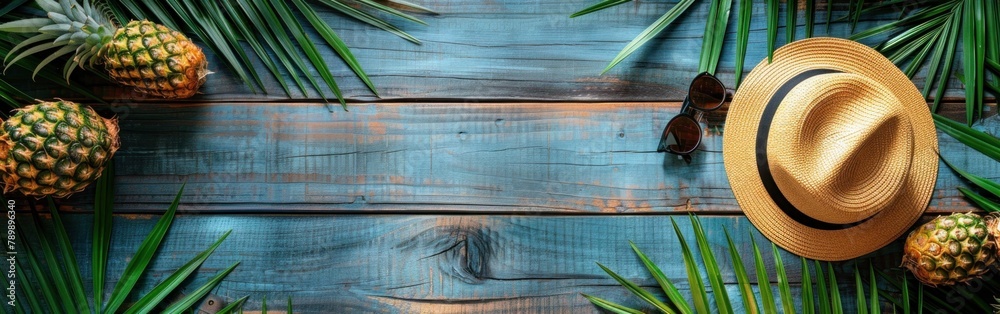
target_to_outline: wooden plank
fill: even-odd
[[[677,103],[470,103],[459,106],[449,103],[388,103],[355,105],[350,113],[330,112],[320,103],[217,103],[168,105],[146,104],[118,108],[122,134],[122,148],[116,156],[117,202],[135,210],[162,210],[172,199],[180,183],[187,182],[190,207],[203,212],[223,210],[389,212],[396,210],[502,212],[618,213],[669,212],[740,212],[722,166],[721,135],[715,127],[707,131],[703,146],[689,166],[671,155],[654,152],[663,127],[679,110]],[[993,180],[1000,180],[1000,165],[942,134],[939,149],[952,163]],[[971,209],[954,187],[964,184],[942,165],[930,211],[967,211]],[[75,203],[86,208],[92,193],[86,192],[74,197]],[[1000,124],[994,117],[983,124],[995,130]],[[712,116],[710,121],[721,121],[721,116]]]
[[[606,75],[599,73],[624,46],[674,5],[676,1],[639,1],[570,20],[569,14],[594,4],[595,0],[549,1],[518,0],[490,1],[443,0],[423,2],[441,15],[417,15],[430,25],[398,23],[407,31],[424,41],[422,45],[416,45],[328,10],[320,10],[321,15],[347,43],[378,88],[383,100],[438,99],[544,100],[567,101],[680,101],[689,82],[697,73],[697,64],[709,3],[698,2],[661,35]],[[254,94],[223,67],[216,56],[209,54],[212,75],[196,101],[220,101],[286,99],[275,78],[263,73],[268,94]],[[357,101],[375,101],[373,95],[329,48],[320,48],[345,96]],[[766,35],[765,6],[758,2],[754,8],[745,67],[747,72],[766,57]],[[736,3],[734,7],[717,75],[728,85],[734,87]],[[847,2],[836,4],[831,32],[826,34],[826,5],[817,5],[816,36],[850,37],[850,23],[836,20],[847,14]],[[68,97],[64,91],[47,84],[35,84],[26,79],[28,72],[13,67],[8,73],[36,98]],[[158,101],[104,84],[94,87],[103,94],[131,101]],[[858,31],[895,20],[898,15],[887,14],[879,16],[866,16],[858,25]],[[304,92],[293,88],[292,99],[318,99],[318,93],[312,88]],[[948,96],[964,98],[962,85],[954,79],[949,83]],[[785,42],[785,21],[783,17],[779,22],[778,46]],[[798,39],[804,37],[804,16],[799,16]],[[924,73],[913,78],[917,84],[922,84]],[[295,86],[286,73],[281,79]],[[88,78],[88,82],[101,80]]]
[[[139,283],[145,292],[231,228],[232,234],[204,264],[190,287],[197,286],[213,274],[237,261],[241,263],[214,292],[228,301],[251,295],[250,309],[259,308],[259,301],[266,295],[271,301],[293,297],[296,311],[315,313],[350,312],[413,313],[597,313],[596,309],[579,294],[586,293],[634,306],[648,308],[594,265],[599,262],[652,291],[658,287],[627,244],[631,240],[645,252],[685,294],[689,295],[679,244],[670,224],[674,217],[687,240],[694,241],[687,216],[552,217],[459,215],[451,216],[410,215],[306,215],[288,216],[178,215],[150,270],[151,274]],[[743,216],[707,216],[701,218],[713,252],[721,265],[730,298],[738,299],[723,229],[729,230],[742,256],[751,257],[750,241],[757,241],[765,251],[769,275],[775,277],[768,243]],[[158,217],[136,215],[116,217],[108,269],[108,292],[137,246]],[[63,215],[69,227],[70,238],[85,241],[75,244],[82,273],[90,273],[88,241],[91,215]],[[872,255],[878,266],[897,266],[900,249],[894,244]],[[797,296],[800,277],[799,259],[781,251]],[[849,309],[853,307],[853,281],[841,279],[841,289]],[[745,260],[746,266],[753,272],[752,260]],[[848,270],[853,263],[837,265]]]

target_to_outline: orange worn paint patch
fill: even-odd
[[[389,182],[393,184],[402,184],[406,183],[406,177],[402,176],[389,176]]]
[[[602,210],[605,209],[604,201],[594,198],[591,205]]]
[[[130,220],[149,220],[153,218],[153,215],[147,214],[122,214],[120,215],[116,215],[118,216],[125,219]]]
[[[367,123],[367,127],[369,131],[369,134],[376,135],[385,135],[387,132],[387,128],[386,124],[382,122],[371,121]]]
[[[607,206],[610,207],[618,207],[622,206],[622,202],[621,200],[613,199],[607,201]]]

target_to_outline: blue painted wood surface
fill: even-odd
[[[407,206],[407,211],[604,213],[688,212],[740,213],[723,169],[721,147],[723,125],[711,128],[690,166],[671,155],[654,152],[661,130],[680,107],[675,103],[390,103],[352,105],[350,112],[330,112],[319,103],[213,103],[173,105],[145,104],[120,112],[122,147],[116,156],[117,201],[121,209],[160,211],[173,200],[176,184],[188,183],[188,201],[198,211],[328,211],[361,212],[395,211],[397,206]],[[944,135],[939,136],[941,154],[959,166],[994,180],[1000,180],[1000,165]],[[969,207],[956,188],[964,183],[949,170],[940,173],[930,211],[967,211]],[[88,192],[77,196],[78,204],[89,204]],[[986,125],[997,128],[995,118]]]
[[[405,30],[423,41],[421,45],[413,44],[393,35],[347,18],[338,13],[321,10],[321,15],[346,42],[380,91],[381,100],[462,99],[573,101],[680,101],[689,81],[696,73],[709,2],[699,1],[659,36],[607,74],[601,75],[601,71],[625,45],[674,5],[676,1],[637,1],[588,15],[570,19],[569,15],[596,2],[589,0],[550,1],[518,0],[494,1],[442,0],[425,3],[440,15],[417,15],[430,25],[425,26],[396,21]],[[253,94],[209,53],[210,69],[216,72],[193,101],[217,101],[287,99],[275,80],[264,71],[268,94]],[[359,101],[377,100],[329,48],[320,47],[346,97]],[[766,57],[766,25],[764,4],[755,0],[745,67],[746,72]],[[849,37],[851,33],[849,21],[841,19],[847,14],[847,1],[836,1],[829,33],[826,26],[825,1],[818,1],[815,36]],[[736,17],[739,1],[735,2],[717,75],[729,86],[734,87]],[[98,92],[127,101],[156,101],[107,84],[97,87]],[[896,18],[892,13],[881,15],[864,15],[856,28],[860,31]],[[33,94],[66,97],[48,86],[24,84]],[[785,44],[785,6],[782,2],[777,41],[778,46]],[[298,91],[293,87],[293,99],[319,99],[316,90]],[[960,83],[953,79],[949,84],[948,97],[965,97]],[[799,7],[796,39],[804,38],[804,9]],[[921,72],[913,80],[922,87],[924,74]],[[876,38],[865,43],[876,45]],[[282,78],[294,86],[288,76]]]
[[[695,72],[707,3],[700,2],[664,34],[606,75],[599,72],[629,40],[673,5],[675,1],[639,1],[571,20],[567,15],[596,1],[442,1],[424,3],[442,14],[422,17],[431,25],[404,27],[425,42],[418,46],[326,11],[323,15],[351,47],[382,93],[378,100],[326,50],[342,89],[352,102],[348,112],[326,106],[313,90],[283,96],[272,77],[267,84],[268,95],[254,94],[220,68],[195,99],[171,103],[142,98],[119,88],[98,84],[94,88],[115,102],[101,110],[115,113],[121,120],[122,149],[116,156],[116,210],[129,214],[117,217],[110,273],[120,272],[135,246],[156,221],[149,213],[165,210],[181,182],[188,184],[182,211],[153,267],[153,277],[141,283],[147,290],[226,230],[235,232],[202,270],[197,283],[236,260],[243,262],[215,293],[231,301],[248,293],[254,299],[249,308],[259,308],[260,297],[295,299],[297,312],[464,313],[592,313],[598,311],[578,293],[594,294],[633,306],[643,306],[593,264],[598,261],[653,290],[656,285],[629,249],[629,239],[645,249],[688,294],[676,239],[669,225],[673,216],[687,233],[686,212],[703,213],[713,250],[724,265],[729,263],[721,230],[730,229],[744,256],[749,256],[749,229],[761,245],[767,244],[739,212],[721,162],[722,116],[709,116],[712,129],[691,165],[653,151],[663,125],[678,111],[685,87]],[[939,136],[942,155],[954,164],[991,179],[1000,181],[1000,165],[944,136]],[[965,183],[942,167],[928,214],[973,210],[954,188]],[[764,58],[764,5],[756,5],[746,70]],[[733,85],[732,24],[718,74],[726,84]],[[90,214],[73,214],[68,218],[74,239],[88,239]],[[93,197],[89,190],[59,204],[68,212],[88,212]],[[898,264],[898,242],[874,255],[887,268]],[[49,85],[23,83],[26,90],[40,98],[61,96]],[[847,22],[834,22],[831,35],[845,38],[850,30]],[[995,116],[979,127],[1000,135],[1000,123]],[[947,95],[962,98],[961,84],[952,81]],[[730,296],[737,296],[732,273],[724,273]],[[886,22],[886,17],[862,20],[859,29]],[[962,106],[951,104],[942,113],[960,117]],[[819,10],[817,35],[825,35],[824,12]],[[846,299],[852,298],[851,281],[840,281]],[[86,261],[88,242],[76,245],[82,261]],[[794,285],[801,279],[796,267],[789,267]],[[836,4],[835,18],[844,15],[845,4]],[[785,261],[797,260],[785,252]]]
[[[655,262],[690,301],[690,294],[670,216],[562,217],[477,215],[434,216],[430,215],[344,215],[302,216],[186,215],[176,217],[175,224],[151,270],[151,275],[141,282],[149,289],[228,230],[234,231],[199,271],[200,279],[191,284],[194,288],[209,276],[239,260],[240,265],[214,293],[230,301],[250,294],[250,308],[259,308],[260,299],[282,300],[291,295],[297,313],[379,312],[384,313],[589,313],[597,311],[579,293],[600,296],[616,302],[642,308],[646,306],[609,277],[594,263],[601,263],[647,289],[655,290],[658,286],[629,247],[631,240]],[[751,241],[756,241],[764,252],[771,286],[777,296],[777,285],[769,243],[745,218],[732,216],[701,217],[709,243],[721,267],[728,293],[737,305],[738,293],[723,229],[732,236],[754,283]],[[110,291],[141,238],[154,226],[156,217],[134,215],[116,218],[108,270]],[[858,260],[862,268],[870,262],[889,267],[898,265],[899,247],[890,247]],[[66,215],[71,239],[89,239],[90,215]],[[799,258],[781,250],[795,295],[799,294],[801,271]],[[687,241],[693,245],[694,237],[688,217],[678,215],[675,219]],[[89,247],[76,246],[85,276],[89,271]],[[853,281],[840,280],[842,295],[854,294]],[[837,266],[845,274],[855,263]],[[849,313],[855,305],[845,301]]]

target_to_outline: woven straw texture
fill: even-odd
[[[926,102],[911,81],[892,63],[873,49],[852,41],[833,38],[812,38],[791,43],[775,51],[773,62],[763,61],[754,68],[734,96],[727,116],[723,147],[725,168],[736,198],[749,220],[769,239],[792,253],[813,259],[833,261],[852,259],[881,248],[900,236],[916,221],[926,208],[935,184],[938,168],[936,131]],[[765,190],[757,167],[756,142],[759,131],[766,132],[769,168],[775,182],[790,203],[807,216],[827,223],[840,224],[860,223],[845,229],[823,230],[801,224],[783,212]],[[798,74],[812,69],[830,69],[843,73],[821,74],[798,83],[783,100],[775,113],[769,130],[758,129],[765,106],[779,88]]]

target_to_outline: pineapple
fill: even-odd
[[[18,52],[8,63],[8,67],[23,57],[47,49],[59,48],[37,65],[36,72],[57,57],[72,53],[62,71],[67,80],[75,67],[97,69],[100,64],[110,78],[121,84],[132,87],[139,92],[169,99],[189,98],[195,94],[209,73],[205,56],[199,47],[181,33],[149,21],[131,21],[123,27],[115,26],[104,14],[105,8],[85,0],[82,5],[75,0],[36,0],[37,5],[47,12],[47,17],[32,18],[0,24],[0,31],[37,34],[14,47],[5,59],[5,63]],[[21,50],[37,43],[33,48]]]
[[[995,260],[996,245],[992,235],[988,232],[987,221],[979,215],[972,213],[956,213],[948,216],[940,216],[911,232],[907,238],[904,247],[903,266],[907,267],[918,280],[930,286],[951,285],[977,278],[987,272]]]
[[[46,196],[61,198],[82,190],[100,176],[104,166],[119,147],[117,122],[113,119],[104,119],[89,107],[62,100],[54,102],[43,102],[22,108],[2,124],[3,131],[0,135],[0,172],[4,185],[4,194],[16,190],[27,196],[40,198]]]

